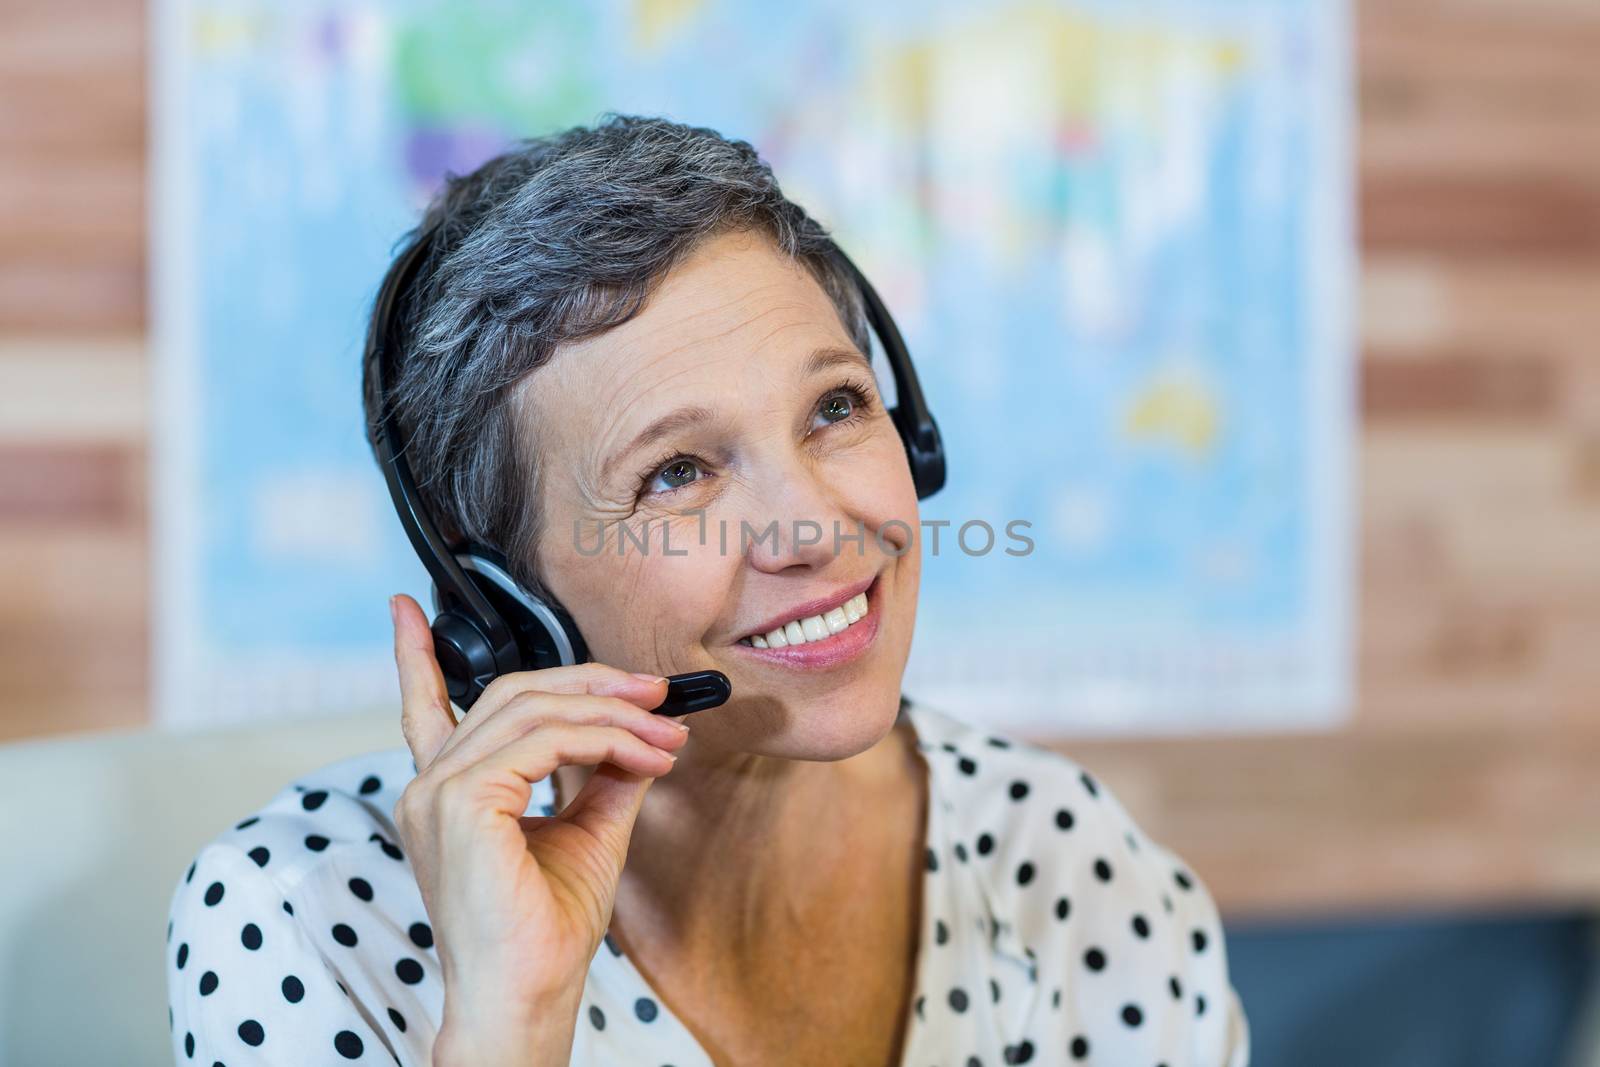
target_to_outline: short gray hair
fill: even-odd
[[[388,402],[406,438],[406,456],[425,508],[447,540],[481,542],[501,550],[524,589],[548,596],[535,551],[544,526],[538,507],[541,466],[512,397],[518,383],[549,360],[559,345],[599,334],[635,317],[667,272],[706,238],[728,231],[759,231],[810,271],[830,298],[854,343],[870,357],[868,324],[858,288],[836,257],[828,231],[782,193],[770,167],[748,142],[661,118],[603,113],[599,122],[520,142],[463,177],[450,174],[399,254],[430,232],[432,245],[415,278],[399,324],[400,351],[391,356],[395,376],[385,397],[371,359],[363,368],[363,397],[369,446]]]

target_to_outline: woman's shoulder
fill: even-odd
[[[1097,1002],[1076,1005],[1088,1016],[1107,1014],[1136,1027],[1154,1012],[1186,1018],[1196,1062],[1234,1064],[1247,1058],[1248,1040],[1243,1013],[1229,979],[1225,943],[1218,907],[1204,882],[1179,854],[1147,835],[1116,793],[1085,766],[1066,754],[993,730],[981,728],[943,710],[912,703],[921,746],[933,772],[956,855],[972,863],[1005,939],[1034,964],[1038,978],[1075,996]]]
[[[346,1059],[385,1047],[406,1052],[406,1063],[423,1063],[441,1002],[431,926],[391,818],[394,805],[416,768],[403,746],[331,762],[284,785],[267,803],[203,844],[171,892],[167,932],[169,1015],[175,1051],[204,1062],[250,1059],[249,1045],[276,1049],[274,1062],[323,1062],[331,1049]]]
[[[196,870],[210,861],[247,859],[264,878],[287,893],[315,869],[345,849],[370,850],[401,859],[391,812],[403,788],[417,772],[408,749],[403,746],[344,758],[301,775],[285,784],[263,805],[218,832],[200,847],[180,884],[192,883]]]

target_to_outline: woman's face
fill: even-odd
[[[920,571],[916,495],[903,448],[870,373],[820,284],[757,232],[734,232],[709,239],[667,276],[640,315],[598,337],[563,347],[528,381],[519,398],[542,462],[546,525],[539,550],[546,582],[577,622],[595,659],[624,669],[669,674],[714,667],[729,676],[734,694],[727,706],[693,717],[698,744],[788,758],[839,759],[864,751],[893,725],[912,634]],[[741,639],[781,628],[792,637],[791,619],[809,641],[763,650]],[[864,589],[868,613],[852,623],[859,600],[830,617],[830,609]]]

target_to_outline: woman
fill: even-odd
[[[918,597],[917,499],[904,450],[875,386],[861,304],[823,249],[826,231],[785,197],[749,144],[663,120],[615,116],[522,145],[450,184],[426,216],[447,244],[418,283],[399,380],[387,399],[366,370],[369,433],[386,398],[410,431],[409,458],[433,515],[460,536],[507,547],[521,583],[564,604],[587,639],[593,663],[497,677],[460,721],[452,714],[425,613],[406,595],[392,600],[405,746],[333,764],[309,775],[205,847],[173,892],[168,961],[173,1039],[181,1062],[282,1064],[360,1060],[406,1064],[885,1065],[1059,1063],[1244,1067],[1249,1040],[1212,898],[1177,857],[1143,835],[1114,796],[1069,758],[978,729],[900,696]],[[668,673],[720,669],[734,686],[727,705],[691,716],[657,717]],[[868,533],[857,542],[796,536],[803,523]]]

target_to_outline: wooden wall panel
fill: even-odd
[[[1352,727],[1332,735],[1221,736],[1153,741],[1040,738],[1096,770],[1153,834],[1200,871],[1229,916],[1452,906],[1600,904],[1600,339],[1600,10],[1589,0],[1358,0],[1356,19],[1363,427],[1358,452],[1358,706]],[[145,410],[145,14],[140,5],[11,0],[0,40],[0,376],[0,681],[0,738],[127,724],[147,718],[148,490],[142,481],[149,415]]]

